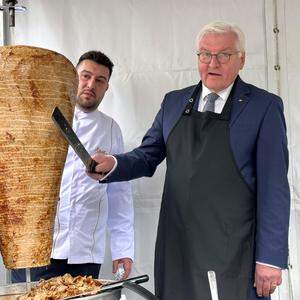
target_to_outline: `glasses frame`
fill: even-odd
[[[231,51],[229,52],[223,51],[216,53],[212,53],[209,51],[202,50],[204,51],[199,51],[196,53],[200,62],[204,63],[205,64],[210,64],[212,60],[213,56],[215,56],[217,61],[221,64],[225,64],[229,62],[232,55],[234,55],[241,52],[242,51],[235,50],[237,51]],[[200,59],[200,55],[203,53],[211,54],[210,55],[210,60],[208,61],[207,62]],[[228,55],[228,59],[224,62],[221,62],[218,57],[219,54]]]

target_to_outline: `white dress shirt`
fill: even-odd
[[[219,98],[216,99],[215,104],[215,112],[217,113],[221,113],[224,106],[228,98],[232,88],[233,84],[233,83],[225,89],[217,93],[219,97]],[[207,98],[206,96],[212,92],[207,88],[207,87],[202,84],[202,93],[201,93],[199,102],[198,111],[200,111],[202,112],[204,107],[207,100]]]
[[[71,147],[69,147],[61,182],[60,195],[55,222],[52,253],[51,257],[57,259],[68,259],[69,264],[88,263],[104,263],[106,228],[110,230],[112,260],[127,257],[133,259],[134,251],[133,208],[131,189],[129,182],[101,184],[86,175],[84,165]],[[98,148],[109,154],[123,153],[123,140],[120,128],[114,120],[98,110],[88,113],[82,111],[76,107],[73,122],[73,128],[79,138],[90,154],[95,153]]]

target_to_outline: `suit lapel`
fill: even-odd
[[[230,127],[233,126],[233,125],[247,105],[250,100],[251,102],[250,95],[250,90],[249,86],[238,77],[237,80],[235,89],[232,98],[232,105],[230,123]]]

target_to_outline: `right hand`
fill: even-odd
[[[96,152],[92,157],[92,159],[96,161],[98,163],[95,169],[97,173],[86,172],[88,173],[86,174],[95,180],[99,181],[100,180],[106,175],[103,175],[111,171],[115,164],[115,160],[110,156],[104,154],[100,152]],[[103,174],[98,174],[98,173],[102,173]]]

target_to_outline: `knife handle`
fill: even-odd
[[[96,172],[96,169],[95,169],[98,164],[95,160],[91,159],[91,160],[88,171],[92,173],[96,173],[101,175],[104,176],[108,173],[102,172]]]
[[[138,294],[144,298],[150,300],[158,300],[158,298],[145,288],[141,286],[140,286],[135,283],[128,281],[127,281],[123,283],[123,287],[131,290]]]
[[[147,275],[141,275],[136,277],[130,278],[123,280],[106,284],[101,287],[100,293],[107,292],[117,289],[121,289],[123,286],[124,282],[131,282],[137,284],[141,283],[146,282],[149,280],[149,276]]]
[[[88,171],[92,173],[97,173],[95,169],[97,165],[98,164],[95,160],[91,159],[91,162],[90,162]]]

